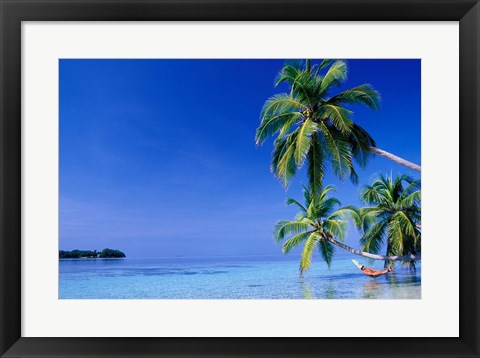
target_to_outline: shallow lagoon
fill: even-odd
[[[351,259],[355,258],[367,266],[382,269],[383,262],[370,263],[358,257],[336,258],[329,270],[324,262],[313,261],[310,269],[304,275],[303,279],[299,279],[298,258],[292,257],[283,258],[263,256],[245,257],[173,258],[82,259],[59,260],[59,299],[66,299],[377,299],[421,299],[421,271],[419,263],[415,272],[402,269],[399,264],[393,273],[373,279],[366,276],[352,264]]]

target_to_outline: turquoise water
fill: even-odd
[[[59,299],[66,299],[374,299],[421,299],[421,277],[420,266],[413,272],[397,267],[392,273],[373,279],[364,275],[351,261],[352,257],[335,259],[329,270],[323,262],[313,262],[311,268],[304,275],[303,279],[299,279],[298,266],[298,258],[288,257],[282,259],[267,257],[245,257],[213,258],[141,258],[111,259],[85,259],[59,260]],[[362,264],[379,269],[383,269],[383,262],[368,263],[356,257]]]

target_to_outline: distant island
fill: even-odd
[[[122,258],[126,257],[125,253],[119,250],[106,248],[99,252],[96,250],[80,250],[76,249],[71,251],[59,250],[59,259],[86,258]]]

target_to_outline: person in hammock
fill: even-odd
[[[393,266],[391,264],[390,267],[388,269],[382,270],[377,270],[365,267],[365,266],[360,264],[358,261],[354,260],[352,260],[355,265],[367,276],[375,278],[390,272],[393,270]]]

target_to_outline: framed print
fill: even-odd
[[[352,356],[418,357],[423,356],[478,357],[478,169],[479,5],[477,1],[391,1],[209,2],[19,1],[2,0],[1,78],[1,312],[0,351],[2,357],[69,356]]]

